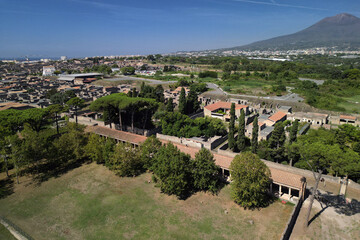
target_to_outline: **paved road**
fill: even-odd
[[[109,79],[105,79],[103,80],[110,81],[127,81],[132,80],[145,81],[150,83],[151,84],[158,84],[171,83],[175,83],[178,81],[165,81],[150,79],[135,77],[125,76],[122,76],[118,77]]]
[[[283,96],[265,96],[267,97],[249,95],[237,94],[230,94],[226,92],[222,89],[216,84],[212,83],[207,83],[207,87],[213,89],[215,89],[210,93],[217,95],[228,95],[232,97],[246,97],[259,99],[274,100],[280,101],[284,101],[297,102],[305,100],[298,95],[299,94],[293,93],[290,91],[294,88],[287,88],[288,92],[288,94]]]

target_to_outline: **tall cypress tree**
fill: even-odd
[[[269,140],[269,160],[278,162],[282,160],[284,157],[284,145],[286,138],[284,127],[282,122],[278,122],[275,126],[275,127]]]
[[[293,122],[292,127],[290,133],[290,137],[289,139],[290,143],[295,142],[297,138],[298,127],[299,121],[297,118],[294,123]]]
[[[186,109],[186,98],[185,89],[182,87],[180,94],[179,101],[179,111],[181,114],[185,114],[186,112],[185,113]]]
[[[239,120],[239,129],[238,133],[237,146],[239,151],[243,151],[245,148],[245,114],[243,109],[241,109],[241,112]]]
[[[230,117],[229,131],[228,136],[228,145],[231,150],[234,150],[236,145],[235,138],[234,139],[235,123],[235,103],[233,103],[231,104]]]
[[[258,119],[256,116],[253,123],[252,135],[252,139],[251,143],[252,147],[252,151],[253,153],[257,153],[258,145],[258,132],[259,130]]]
[[[171,112],[173,112],[174,109],[173,104],[173,99],[171,98],[169,98],[167,103],[166,106],[166,111]]]
[[[190,114],[197,111],[200,107],[200,102],[198,100],[198,96],[196,92],[192,89],[191,88],[187,98],[186,111],[187,114]]]

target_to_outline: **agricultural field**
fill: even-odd
[[[77,168],[59,177],[40,183],[33,183],[32,179],[22,177],[20,185],[14,184],[14,193],[0,199],[0,210],[1,214],[17,225],[35,239],[279,239],[284,229],[292,210],[293,206],[276,201],[267,208],[259,210],[245,210],[234,203],[230,198],[229,186],[224,187],[217,197],[207,193],[198,193],[185,200],[179,200],[175,197],[162,194],[158,188],[151,182],[151,175],[147,173],[135,178],[120,178],[103,166],[92,163]]]

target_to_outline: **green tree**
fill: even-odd
[[[290,137],[289,138],[290,143],[295,142],[297,138],[297,134],[298,130],[299,121],[300,120],[296,119],[292,126],[290,133]]]
[[[169,98],[166,105],[166,111],[169,112],[173,112],[174,110],[173,102],[173,98]]]
[[[220,172],[220,167],[216,166],[214,158],[212,154],[208,149],[202,148],[197,154],[196,152],[195,158],[193,162],[193,169],[194,187],[199,190],[208,191],[214,193],[218,191],[219,186]]]
[[[131,97],[134,98],[136,98],[138,96],[138,92],[137,92],[136,88],[133,88],[131,93]]]
[[[46,124],[46,117],[48,113],[47,113],[46,109],[36,108],[30,108],[32,109],[27,109],[20,112],[19,112],[21,115],[22,121],[28,124],[34,131],[39,132]]]
[[[170,143],[165,146],[161,147],[155,156],[155,162],[153,166],[153,171],[158,181],[161,191],[167,194],[171,195],[175,195],[181,198],[186,198],[192,189],[192,181],[193,183],[191,172],[191,159],[189,155],[183,153],[172,144]]]
[[[59,126],[58,122],[59,114],[64,111],[64,108],[59,104],[53,104],[55,105],[50,105],[47,109],[49,116],[53,118],[55,122],[57,131],[57,134],[59,134]]]
[[[200,107],[200,102],[198,100],[198,96],[194,89],[192,88],[191,87],[186,101],[186,110],[185,110],[187,114],[190,114],[196,112]]]
[[[121,73],[124,75],[133,75],[135,72],[135,68],[133,67],[124,67],[120,69]]]
[[[231,104],[230,115],[229,132],[228,135],[228,145],[231,150],[234,151],[236,147],[236,143],[234,135],[235,129],[235,103],[233,103]]]
[[[73,97],[75,98],[72,98],[66,103],[69,107],[74,109],[75,110],[76,124],[78,123],[78,110],[84,106],[85,100],[77,97]]]
[[[162,86],[162,84],[161,86],[160,84],[156,86],[154,90],[154,91],[156,98],[155,98],[157,102],[159,102],[163,103],[165,101],[164,94],[164,90]]]
[[[185,114],[186,112],[186,98],[185,89],[183,88],[181,88],[181,90],[179,98],[179,108],[178,106],[179,111],[181,114]]]
[[[268,167],[263,163],[257,155],[250,152],[245,152],[237,155],[231,163],[230,167],[232,183],[231,181],[231,194],[234,201],[245,208],[249,208],[251,209],[255,208],[264,207],[269,203],[268,191],[270,183],[270,171]]]
[[[118,143],[115,148],[114,152],[111,158],[110,158],[108,166],[113,171],[118,175],[123,177],[128,176],[128,177],[132,176],[136,176],[142,173],[144,169],[143,166],[140,155],[140,152],[138,148],[136,148],[132,147],[130,143]]]
[[[98,163],[103,163],[105,162],[104,155],[103,151],[104,151],[105,140],[97,134],[91,133],[88,139],[88,142],[86,146],[85,145],[85,150],[86,154],[90,159],[91,160]]]
[[[280,122],[276,124],[271,136],[269,140],[269,160],[277,162],[281,162],[281,161],[284,157],[284,145],[286,138],[283,124]]]
[[[256,116],[253,122],[252,137],[251,143],[251,147],[252,153],[257,153],[258,145],[258,134],[259,130],[258,119]]]
[[[158,152],[162,145],[162,144],[155,136],[151,136],[150,138],[149,136],[141,146],[141,160],[143,164],[145,169],[152,170],[153,170],[154,160],[155,162],[155,156],[157,152]]]
[[[246,141],[245,136],[245,114],[243,109],[241,109],[241,112],[239,120],[239,126],[237,142],[237,147],[239,151],[243,151],[244,150],[246,146],[245,145]]]
[[[144,125],[151,125],[151,119],[157,107],[157,102],[153,99],[143,98],[139,97],[133,98],[129,97],[122,93],[117,93],[102,97],[91,103],[90,108],[93,111],[104,112],[104,119],[109,123],[111,128],[111,123],[118,123],[121,130],[124,124],[131,124],[133,130],[136,123],[138,128],[144,127]]]
[[[21,167],[25,165],[26,164],[26,160],[23,158],[22,149],[22,142],[18,135],[14,134],[16,135],[9,136],[8,135],[7,140],[9,144],[11,147],[10,162],[14,165],[17,182],[18,185],[19,183],[19,179],[20,171]]]
[[[25,127],[25,129],[21,132],[22,140],[21,150],[20,150],[19,154],[22,154],[21,159],[26,162],[26,167],[29,172],[33,172],[40,173],[39,167],[43,162],[43,160],[47,158],[48,154],[48,146],[51,141],[46,134],[46,132],[37,132],[29,128]]]
[[[83,160],[86,155],[85,152],[85,147],[87,143],[87,138],[84,133],[84,126],[73,123],[67,123],[65,130],[63,130],[67,133],[62,134],[59,138],[55,139],[53,145],[54,148],[52,152],[52,160],[55,165],[62,166],[67,166],[67,165],[80,160]]]

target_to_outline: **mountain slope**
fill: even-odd
[[[255,50],[276,49],[281,50],[310,48],[317,47],[336,47],[340,49],[352,48],[356,48],[360,47],[360,19],[352,15],[345,13],[330,17],[328,17],[311,26],[308,28],[293,34],[278,37],[253,43],[248,45],[225,49],[228,50]]]

